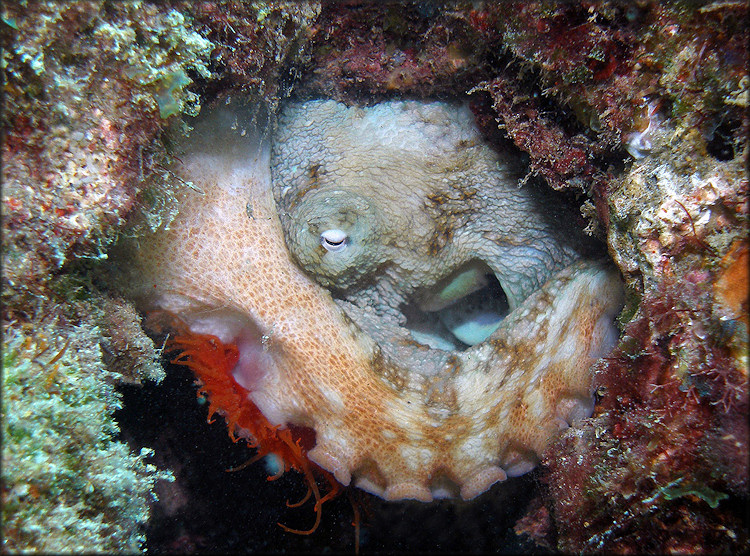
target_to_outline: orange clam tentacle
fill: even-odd
[[[322,515],[322,511],[320,506],[321,496],[316,482],[309,469],[310,468],[305,468],[304,473],[310,488],[315,496],[316,502],[314,508],[316,516],[315,522],[311,528],[307,530],[300,530],[291,528],[277,521],[277,523],[281,528],[287,532],[302,535],[309,535],[316,531],[321,521]]]
[[[229,468],[224,471],[228,472],[236,472],[244,469],[261,459],[263,455],[257,454],[256,455],[239,465],[234,467]]]
[[[312,490],[308,483],[308,488],[306,493],[302,499],[298,502],[294,503],[290,503],[288,500],[286,503],[287,507],[292,508],[294,508],[302,506],[309,499],[312,494]]]
[[[288,508],[299,507],[309,500],[312,494],[315,499],[314,509],[316,516],[314,525],[308,530],[294,529],[280,523],[277,524],[287,532],[308,536],[318,528],[322,517],[322,504],[340,494],[342,487],[330,473],[312,464],[307,457],[307,451],[295,437],[290,429],[271,424],[248,397],[249,392],[236,381],[231,373],[239,359],[239,350],[234,344],[225,344],[216,336],[192,333],[179,326],[179,334],[167,340],[168,350],[180,352],[170,362],[183,365],[192,370],[201,384],[197,394],[206,396],[209,402],[208,419],[211,423],[215,413],[219,413],[225,418],[231,439],[236,443],[241,437],[252,447],[257,449],[257,454],[246,462],[227,471],[238,471],[270,453],[276,453],[284,464],[276,475],[269,476],[267,480],[275,480],[288,470],[293,469],[303,474],[308,485],[308,492],[301,501],[292,504],[287,501]],[[321,476],[330,485],[330,490],[322,497],[313,472]]]

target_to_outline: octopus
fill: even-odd
[[[272,183],[289,251],[297,263],[321,285],[332,290],[343,310],[408,372],[414,368],[424,375],[428,364],[433,375],[442,372],[452,351],[486,340],[506,316],[561,269],[581,257],[579,251],[588,248],[582,235],[569,225],[573,218],[552,205],[548,195],[530,186],[519,188],[522,168],[511,154],[494,151],[481,137],[467,105],[440,102],[390,101],[363,109],[328,100],[315,100],[288,106],[281,115],[279,129],[272,150]]]
[[[473,499],[501,480],[531,471],[547,446],[566,428],[592,412],[591,366],[611,349],[618,337],[614,321],[624,302],[619,274],[605,261],[585,257],[585,245],[563,211],[552,208],[543,191],[518,183],[522,165],[484,142],[464,104],[392,100],[369,107],[347,107],[331,100],[288,103],[273,135],[259,129],[236,130],[241,108],[220,107],[199,120],[174,172],[193,186],[182,191],[179,214],[168,228],[141,239],[127,263],[131,291],[142,311],[175,314],[194,334],[209,334],[239,351],[229,370],[255,408],[278,430],[301,427],[315,432],[305,456],[343,485],[351,484],[389,500],[412,499],[428,502],[442,497]]]

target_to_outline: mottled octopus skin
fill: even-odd
[[[425,501],[447,496],[474,498],[499,480],[528,471],[559,430],[592,410],[589,367],[612,346],[617,334],[611,322],[623,303],[619,277],[609,266],[594,262],[577,262],[561,270],[510,313],[490,339],[453,356],[448,367],[432,378],[395,365],[373,339],[348,318],[326,289],[316,283],[290,258],[271,188],[268,144],[251,130],[243,135],[230,129],[236,116],[218,111],[197,127],[175,172],[194,186],[183,191],[179,214],[167,229],[140,240],[133,259],[128,262],[133,292],[143,310],[167,310],[184,319],[194,332],[214,334],[239,346],[242,355],[233,375],[251,391],[251,398],[272,423],[308,426],[316,432],[316,445],[308,454],[311,460],[331,472],[344,486],[351,483],[390,500],[409,498]]]
[[[272,151],[272,178],[274,191],[292,255],[322,285],[349,292],[374,278],[390,282],[388,291],[405,298],[427,286],[431,286],[464,264],[476,259],[487,263],[500,281],[513,308],[548,280],[552,273],[578,258],[575,245],[578,237],[561,212],[556,213],[549,200],[529,185],[519,186],[520,168],[511,155],[495,152],[482,140],[468,106],[452,102],[391,101],[364,108],[348,106],[330,99],[287,104],[281,115]],[[331,254],[320,248],[320,232],[331,227],[347,231],[352,241],[345,251]],[[396,306],[402,299],[388,301]]]
[[[453,303],[480,285],[469,279],[463,288],[452,288],[452,295],[442,295],[441,286],[462,270],[475,268],[482,279],[481,265],[496,276],[506,295],[510,309],[515,309],[555,273],[580,257],[576,248],[584,242],[582,234],[570,227],[570,219],[550,198],[530,185],[520,186],[521,170],[511,154],[494,151],[481,137],[467,104],[439,102],[389,101],[363,108],[329,100],[313,100],[287,104],[281,114],[273,145],[271,162],[272,184],[292,258],[320,284],[333,290],[348,316],[380,344],[390,358],[403,366],[431,376],[438,373],[446,366],[450,354],[415,344],[401,307],[411,303],[431,311]],[[332,253],[322,247],[321,233],[333,229],[346,232],[346,245]]]

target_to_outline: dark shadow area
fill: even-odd
[[[737,133],[741,125],[740,121],[728,120],[720,124],[713,133],[713,137],[707,142],[706,148],[710,155],[720,161],[728,161],[733,159],[735,155],[735,142]]]
[[[442,308],[435,310],[421,309],[418,302],[401,305],[400,309],[406,318],[406,328],[410,330],[413,338],[417,341],[435,348],[462,351],[485,340],[495,331],[510,310],[506,294],[494,274],[487,266],[483,277],[484,285]],[[450,276],[433,288],[435,294],[440,293],[440,287],[452,281]],[[471,265],[473,261],[463,267]]]

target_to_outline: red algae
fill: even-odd
[[[490,95],[492,108],[500,119],[509,137],[519,149],[530,154],[531,160],[531,172],[543,176],[553,189],[563,189],[577,187],[586,190],[594,184],[604,180],[605,174],[590,162],[591,157],[598,152],[597,145],[581,133],[573,135],[566,130],[550,116],[545,115],[545,111],[540,102],[534,99],[532,91],[524,90],[516,80],[508,76],[498,76],[492,80],[478,85],[472,92],[484,91]]]
[[[306,91],[348,102],[359,100],[380,98],[395,94],[416,95],[420,97],[454,94],[464,91],[490,75],[483,70],[487,49],[480,36],[469,24],[463,9],[455,10],[436,4],[355,2],[347,4],[339,2],[323,2],[320,17],[313,28],[310,66],[316,69],[304,76],[299,86]]]
[[[213,42],[212,60],[219,78],[202,80],[205,95],[210,97],[216,95],[237,95],[246,100],[249,111],[266,105],[272,112],[277,109],[280,101],[290,93],[292,83],[283,78],[282,71],[286,69],[286,64],[300,65],[309,58],[307,44],[313,33],[312,26],[320,11],[320,7],[315,2],[274,2],[252,3],[233,0],[213,2],[184,2],[181,7],[193,16],[207,38]]]
[[[710,295],[706,295],[707,281],[697,282],[666,280],[657,293],[641,301],[638,313],[625,328],[619,348],[599,365],[594,381],[600,398],[593,418],[576,430],[569,431],[559,445],[545,456],[545,481],[549,489],[549,505],[555,516],[561,549],[579,552],[613,551],[618,552],[693,551],[699,547],[721,552],[738,550],[747,543],[746,530],[736,509],[747,488],[748,426],[747,379],[712,326]]]

